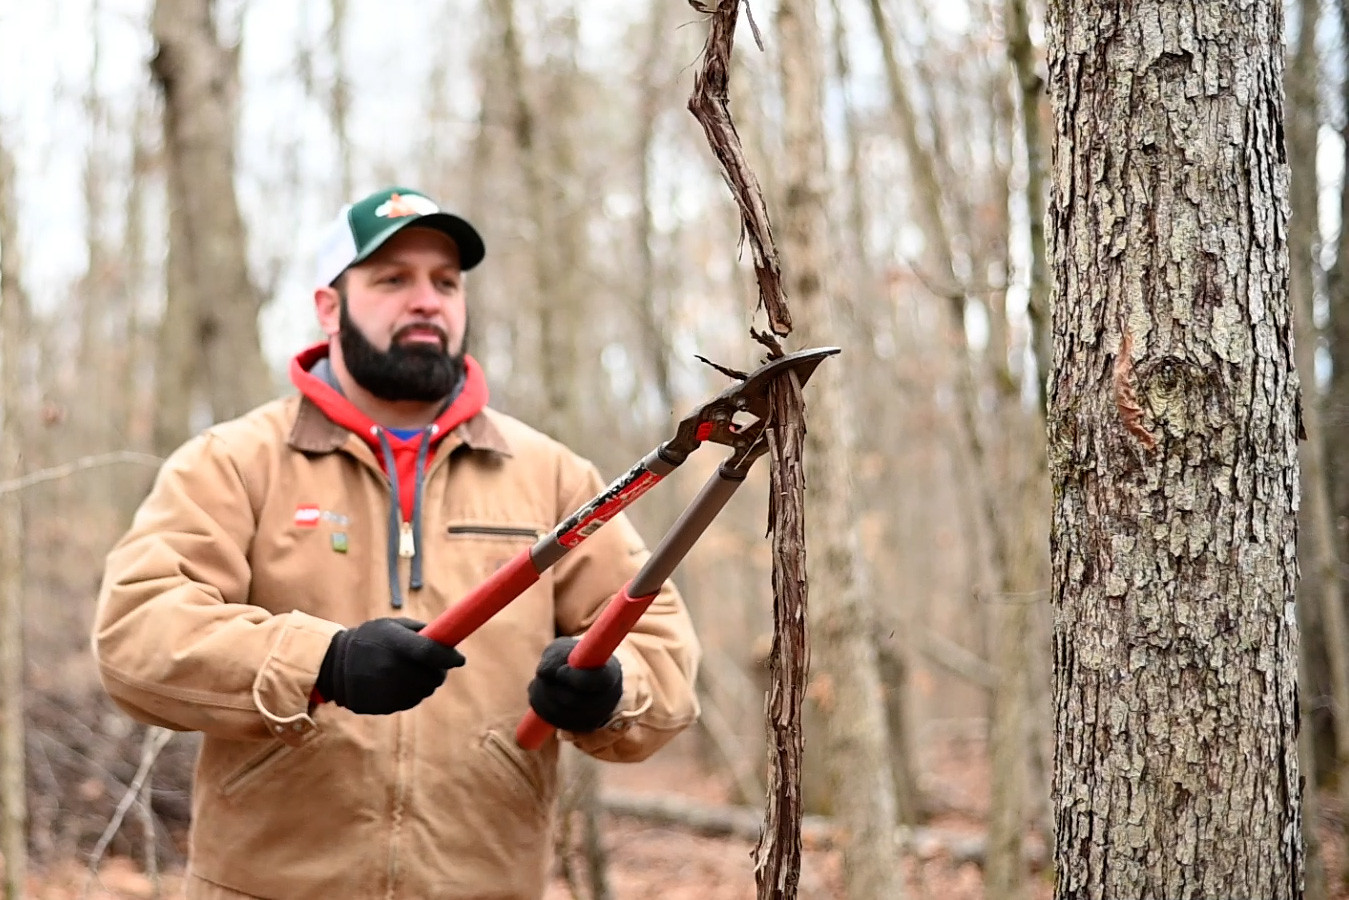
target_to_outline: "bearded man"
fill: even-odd
[[[559,739],[605,761],[639,761],[657,750],[697,717],[694,681],[700,652],[685,606],[669,583],[604,668],[576,670],[565,663],[571,646],[645,561],[646,548],[623,515],[612,520],[456,648],[419,634],[424,625],[605,487],[594,466],[554,440],[489,407],[485,375],[465,348],[469,319],[464,274],[484,260],[484,244],[475,227],[418,191],[393,186],[344,207],[319,241],[313,300],[326,341],[299,352],[289,370],[298,393],[206,430],[169,456],[128,531],[108,555],[91,638],[103,683],[115,703],[140,722],[204,734],[195,775],[187,898],[416,898],[539,900],[549,872]],[[529,707],[558,730],[539,751],[523,751],[513,740],[514,725]]]

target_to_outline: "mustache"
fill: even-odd
[[[449,347],[449,335],[444,329],[435,323],[427,322],[413,322],[401,327],[395,331],[392,337],[392,342],[397,343],[414,331],[430,331],[435,333],[440,339],[443,345]]]

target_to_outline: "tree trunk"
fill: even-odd
[[[21,493],[16,490],[0,494],[0,849],[5,863],[5,900],[18,900],[26,896],[27,850],[27,818],[25,768],[25,686],[23,656],[24,582],[23,546],[24,538]],[[0,483],[20,477],[22,470],[21,448],[22,418],[21,413],[22,369],[20,356],[28,340],[28,304],[21,281],[13,161],[6,145],[0,142]]]
[[[330,21],[326,36],[327,49],[333,64],[333,77],[328,96],[328,112],[337,146],[338,166],[338,186],[342,204],[354,200],[353,158],[349,130],[349,118],[351,101],[349,80],[345,52],[348,16],[348,0],[329,0]]]
[[[583,210],[567,192],[575,178],[576,166],[565,123],[574,116],[574,68],[551,80],[549,116],[540,115],[534,95],[535,79],[526,61],[524,38],[518,27],[514,0],[495,0],[489,6],[495,31],[500,37],[511,107],[512,134],[525,178],[525,193],[532,244],[532,277],[529,287],[538,325],[537,383],[540,389],[533,419],[544,432],[590,456],[590,449],[583,442],[588,433],[580,386],[587,372],[579,344],[584,297],[578,286],[585,267]],[[590,900],[604,900],[609,896],[607,855],[598,835],[598,792],[603,775],[596,761],[565,746],[563,772],[569,784],[559,815],[569,819],[574,810],[580,820]],[[563,27],[573,42],[577,37],[575,16],[564,14]],[[564,829],[560,857],[570,853],[570,837]]]
[[[1317,133],[1319,127],[1317,29],[1321,6],[1319,0],[1301,0],[1297,3],[1299,32],[1288,73],[1287,141],[1290,173],[1289,288],[1295,326],[1296,363],[1303,389],[1302,413],[1306,440],[1300,445],[1301,508],[1299,561],[1306,576],[1300,586],[1300,607],[1315,608],[1316,614],[1300,618],[1300,624],[1314,623],[1316,630],[1302,630],[1302,697],[1316,697],[1318,685],[1329,685],[1335,753],[1331,761],[1331,780],[1339,791],[1341,809],[1349,799],[1349,676],[1349,624],[1346,619],[1332,504],[1326,466],[1322,397],[1315,375],[1319,335],[1313,316],[1320,244],[1317,223],[1318,190],[1316,173]],[[1308,727],[1299,740],[1313,745],[1315,729]],[[1349,858],[1341,858],[1340,881],[1349,873]],[[1324,661],[1326,672],[1315,671],[1319,662]],[[1316,782],[1308,780],[1309,790],[1316,791]],[[1318,845],[1309,841],[1309,852]]]
[[[874,636],[876,619],[866,562],[861,551],[850,467],[854,449],[851,397],[844,391],[839,366],[826,365],[813,383],[807,462],[807,501],[817,523],[810,540],[817,549],[810,576],[815,588],[810,618],[816,637],[812,653],[814,674],[806,702],[818,707],[824,727],[817,753],[827,769],[833,811],[849,836],[843,847],[844,894],[851,900],[903,897],[905,888],[893,838],[896,816],[885,708]],[[785,293],[796,300],[796,322],[802,338],[811,344],[825,340],[835,333],[833,303],[827,287],[828,241],[827,169],[823,115],[823,62],[815,0],[780,0],[776,19],[784,112],[782,249]]]
[[[272,394],[271,379],[261,353],[256,322],[262,300],[248,273],[246,239],[234,189],[235,102],[238,88],[238,47],[224,47],[217,41],[211,0],[156,0],[151,24],[157,47],[151,70],[164,95],[164,141],[168,159],[169,239],[169,292],[159,347],[156,448],[165,453],[191,434],[194,389],[202,387],[214,421],[240,415]]]
[[[1283,7],[1271,0],[1130,6],[1095,0],[1055,0],[1049,4],[1049,73],[1055,123],[1050,231],[1055,288],[1049,446],[1055,493],[1052,527],[1057,898],[1253,896],[1274,900],[1302,896],[1303,862],[1297,732],[1296,534],[1298,401],[1287,285],[1287,173],[1282,144]]]
[[[975,376],[976,355],[968,343],[964,309],[972,300],[955,276],[954,253],[940,174],[947,167],[936,149],[925,146],[910,86],[902,76],[894,41],[880,0],[868,4],[879,43],[893,114],[914,183],[913,208],[926,240],[919,275],[944,303],[954,360],[961,458],[969,458],[974,473],[967,486],[975,512],[969,531],[982,577],[975,591],[993,592],[995,602],[990,611],[994,664],[1005,675],[996,684],[991,711],[990,843],[986,886],[991,896],[1017,898],[1026,889],[1025,855],[1022,846],[1026,822],[1030,740],[1035,730],[1029,723],[1029,651],[1033,641],[1033,598],[1044,588],[1046,563],[1036,528],[1025,526],[1035,520],[1034,510],[1043,508],[1046,478],[1044,458],[1026,450],[1038,437],[1016,437],[1031,432],[1038,436],[1038,413],[1029,423],[1022,407],[1017,381],[1006,360],[1016,349],[1003,344],[1009,330],[1002,321],[1002,304],[983,304],[989,310],[994,352],[990,354],[991,386]],[[1039,101],[1033,74],[1018,70],[1025,129],[1035,122]],[[1038,285],[1043,294],[1032,296],[1032,350],[1038,355],[1045,339],[1034,328],[1044,292],[1032,260],[1032,293]],[[1028,55],[1028,38],[1016,36],[1015,10],[1011,15],[1014,62]],[[1029,165],[1038,165],[1038,132],[1025,133]],[[1040,252],[1039,233],[1031,228],[1032,256]],[[990,415],[986,406],[990,386],[997,404]],[[1032,214],[1041,207],[1035,197],[1028,198]]]
[[[543,431],[565,442],[567,430],[584,431],[574,369],[578,351],[574,335],[576,312],[566,306],[580,301],[570,288],[575,282],[574,271],[582,265],[581,258],[570,255],[581,235],[567,235],[563,219],[564,190],[572,170],[569,150],[550,155],[551,146],[547,129],[547,119],[539,114],[513,0],[494,0],[488,5],[503,57],[511,108],[510,125],[523,176],[528,228],[532,239],[532,302],[537,324],[538,395],[532,417]],[[566,88],[559,89],[565,99]]]
[[[637,322],[642,338],[643,357],[650,366],[654,384],[663,409],[675,410],[676,400],[670,367],[672,339],[669,318],[668,287],[659,284],[655,238],[654,158],[656,151],[657,126],[663,108],[662,89],[667,86],[668,78],[662,74],[670,39],[671,14],[676,8],[674,4],[656,3],[650,8],[645,47],[640,66],[642,78],[635,134],[636,190],[640,199],[640,210],[637,217]]]
[[[1000,676],[994,688],[989,740],[990,772],[989,848],[985,874],[985,895],[1003,900],[1017,900],[1025,895],[1028,871],[1023,839],[1028,822],[1030,757],[1035,731],[1030,707],[1032,655],[1035,646],[1034,611],[1046,575],[1045,548],[1040,520],[1044,506],[1045,459],[1038,453],[1024,451],[1039,444],[1042,423],[1037,412],[1033,429],[1013,403],[1004,398],[1002,419],[1008,439],[1003,456],[1005,482],[1000,515],[995,527],[1003,533],[997,542],[1008,550],[1000,575],[1000,588],[991,612],[993,661]]]
[[[1036,366],[1036,380],[1041,409],[1045,400],[1044,386],[1050,369],[1050,334],[1048,305],[1049,293],[1044,229],[1045,209],[1045,179],[1041,125],[1044,85],[1036,70],[1035,49],[1030,36],[1027,0],[1007,0],[1006,7],[1008,52],[1019,88],[1020,137],[1025,151],[1026,179],[1025,193],[1030,245],[1030,282],[1028,312],[1031,321],[1033,354]]]
[[[1299,704],[1300,717],[1299,756],[1304,787],[1302,814],[1305,825],[1303,829],[1306,845],[1305,886],[1304,900],[1329,900],[1330,896],[1322,842],[1319,830],[1321,803],[1318,789],[1317,764],[1313,743],[1310,738],[1309,711],[1306,704]],[[1299,673],[1303,684],[1307,683],[1307,661],[1304,653],[1300,661]],[[1299,615],[1299,627],[1305,630],[1303,618]],[[1308,608],[1300,603],[1299,612]]]
[[[86,406],[86,414],[75,421],[82,426],[72,443],[85,455],[111,451],[122,443],[116,429],[119,422],[118,407],[124,402],[118,375],[129,367],[129,360],[117,358],[127,349],[126,342],[114,337],[116,326],[125,320],[124,298],[128,296],[121,259],[114,249],[105,195],[110,186],[111,116],[100,91],[102,43],[99,27],[99,4],[95,2],[91,10],[91,57],[89,74],[82,105],[89,129],[82,182],[84,209],[84,234],[88,263],[73,299],[79,307],[75,317],[79,323],[76,362],[78,401]],[[117,487],[111,480],[82,487],[83,498],[103,502],[110,500]]]
[[[1332,510],[1338,533],[1337,549],[1341,556],[1349,555],[1349,228],[1341,226],[1338,235],[1334,265],[1327,277],[1327,297],[1329,309],[1329,324],[1326,336],[1332,367],[1324,404],[1325,416],[1324,445],[1333,506]],[[1340,183],[1339,222],[1349,222],[1349,117],[1345,117],[1340,128],[1343,175]],[[1349,33],[1349,0],[1339,0],[1336,4],[1341,34]],[[1340,41],[1337,64],[1342,69],[1349,57],[1349,42]],[[1349,102],[1349,77],[1341,80],[1341,105]]]
[[[838,341],[850,347],[851,368],[882,364],[869,345],[875,332],[893,331],[893,306],[880,293],[876,265],[867,250],[868,210],[862,153],[862,130],[854,103],[847,102],[843,114],[847,156],[842,175],[846,193],[844,223],[841,231],[844,264],[834,266],[833,295],[839,302],[835,324],[844,326]],[[887,727],[891,742],[890,761],[899,822],[914,827],[925,818],[925,803],[919,787],[914,737],[917,728],[915,706],[910,697],[910,675],[916,643],[910,636],[912,613],[903,608],[911,604],[907,597],[892,610],[901,620],[891,638],[878,645],[878,658],[886,697]],[[845,19],[838,0],[832,0],[833,35],[831,39],[837,82],[847,84],[851,72]],[[860,408],[853,421],[867,421],[868,410]],[[892,409],[893,395],[880,390],[886,405]],[[886,514],[894,518],[893,506],[887,503]]]

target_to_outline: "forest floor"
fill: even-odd
[[[756,895],[752,839],[704,837],[682,828],[655,825],[624,816],[605,815],[602,824],[609,865],[611,900],[752,900]],[[75,861],[31,873],[28,897],[34,900],[134,900],[177,897],[182,872],[169,870],[161,875],[158,893],[147,876],[124,857],[106,860],[92,884],[86,866]],[[988,775],[981,746],[957,741],[925,763],[924,788],[939,795],[946,811],[928,824],[948,835],[982,835]],[[631,766],[604,766],[603,788],[632,796],[674,797],[714,806],[727,802],[728,787],[697,771],[690,753],[679,751],[677,744],[647,762]],[[905,856],[903,863],[909,900],[984,900],[981,868],[974,862],[959,862],[935,846]],[[798,894],[803,900],[835,900],[842,897],[839,853],[804,842]],[[1053,891],[1046,869],[1037,870],[1025,900],[1050,900]],[[561,875],[552,883],[544,900],[575,900]],[[1326,845],[1327,866],[1338,865],[1340,846]],[[1046,851],[1034,835],[1027,835],[1028,849]],[[1335,900],[1349,900],[1349,893],[1337,894]]]

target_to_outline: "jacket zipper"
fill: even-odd
[[[449,525],[446,533],[453,535],[479,535],[501,537],[516,537],[534,539],[538,538],[539,534],[538,530],[531,528],[506,526],[470,525]]]

